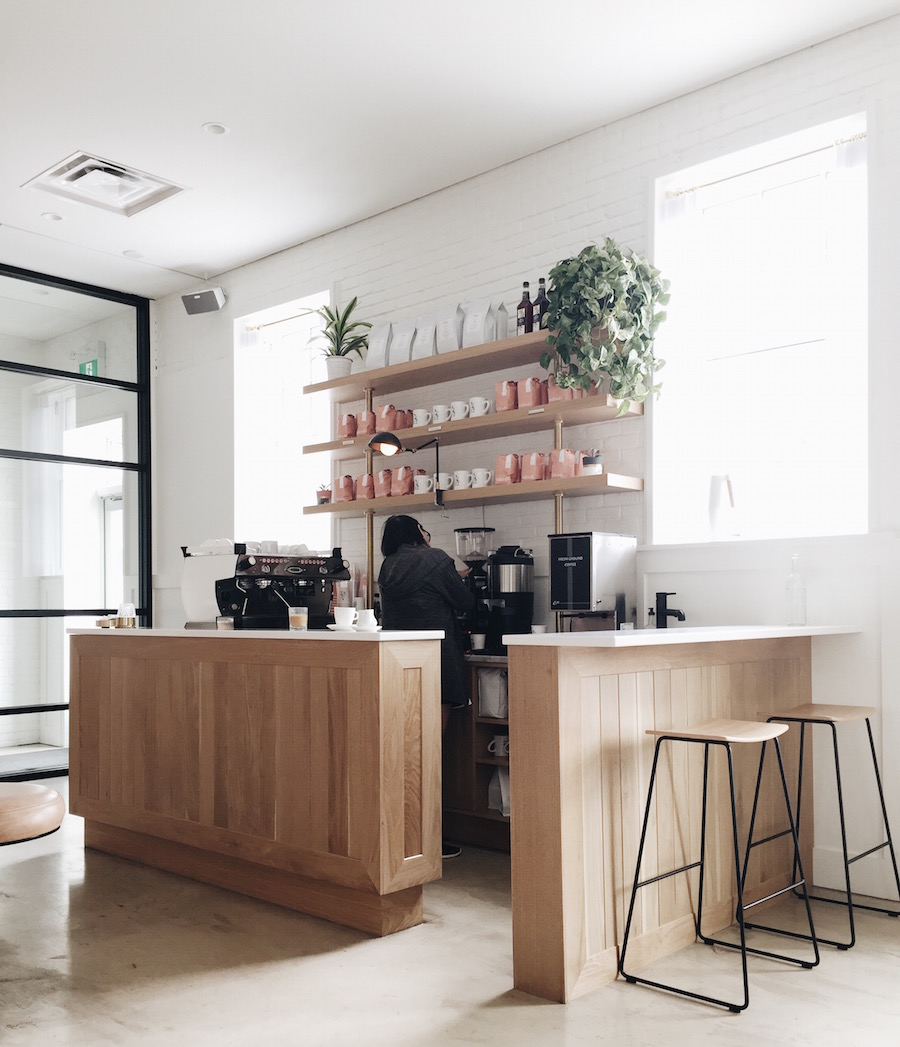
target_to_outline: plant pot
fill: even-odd
[[[319,491],[317,494],[317,505],[330,504],[332,498],[332,494],[330,490],[328,491]]]
[[[352,359],[348,356],[329,356],[325,357],[326,373],[329,380],[350,375],[352,368]]]

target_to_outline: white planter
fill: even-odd
[[[326,373],[329,380],[347,376],[351,373],[352,365],[352,359],[348,356],[325,356]]]

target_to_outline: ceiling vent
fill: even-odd
[[[182,187],[148,174],[83,153],[76,153],[25,183],[24,187],[40,189],[61,197],[129,217],[181,191]]]

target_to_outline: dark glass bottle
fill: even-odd
[[[550,304],[546,293],[545,282],[545,278],[539,278],[539,289],[533,305],[533,326],[534,330],[541,330],[545,325],[545,317]]]
[[[523,297],[517,308],[517,335],[523,335],[527,333],[531,333],[533,329],[533,304],[530,299],[529,282],[525,281],[523,284]]]

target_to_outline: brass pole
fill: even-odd
[[[563,510],[564,496],[561,492],[557,492],[554,497],[554,529],[555,533],[559,534],[563,533]],[[563,424],[561,419],[556,419],[554,426],[554,447],[557,451],[563,447]],[[556,633],[562,632],[562,614],[556,611]]]
[[[372,609],[374,605],[374,510],[367,510],[365,514],[366,522],[366,568],[367,586],[366,607]],[[373,473],[374,452],[367,444],[365,455],[365,467],[367,475]],[[365,411],[372,411],[373,396],[371,388],[366,388],[365,395]]]

